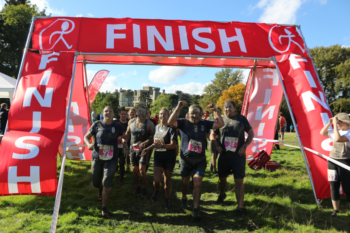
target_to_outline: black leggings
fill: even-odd
[[[329,174],[331,169],[334,174],[334,170],[336,174],[336,176],[335,181],[330,181],[331,193],[331,197],[333,201],[339,201],[340,199],[340,191],[339,193],[340,187],[340,183],[342,183],[342,187],[345,194],[347,198],[347,200],[350,204],[350,171],[343,168],[329,161],[328,164],[328,178],[330,178]],[[335,160],[344,164],[348,166],[350,166],[350,159],[335,159]]]

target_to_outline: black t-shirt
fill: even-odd
[[[126,133],[128,125],[128,121],[127,119],[126,123],[121,122],[120,119],[119,119],[112,121],[120,125],[121,127],[122,132],[125,133]]]
[[[99,158],[99,149],[100,145],[109,145],[113,146],[113,158],[117,157],[118,155],[118,145],[117,143],[119,135],[120,137],[123,133],[123,132],[120,125],[113,122],[109,125],[106,124],[101,121],[97,121],[95,122],[94,122],[89,130],[94,137],[95,137],[94,148],[92,154],[92,156],[94,160],[98,160]]]
[[[170,126],[162,127],[162,126],[158,124],[155,128],[154,142],[156,143],[157,142],[163,145],[170,144],[171,142],[171,140],[177,140],[176,131],[176,129]],[[162,154],[171,155],[176,155],[176,153],[175,149],[168,150],[164,149],[155,149],[155,155],[164,155]]]
[[[245,142],[245,133],[243,132],[247,132],[252,128],[249,123],[246,117],[245,117],[241,115],[235,115],[232,117],[227,117],[225,116],[223,117],[224,125],[223,127],[214,131],[216,134],[220,134],[220,146],[222,147],[223,151],[227,153],[228,154],[237,154],[241,147]]]
[[[0,112],[0,128],[3,132],[5,130],[7,121],[8,119],[8,111],[4,109],[1,109]]]
[[[181,118],[183,119],[177,119],[178,128],[181,130],[181,158],[182,158],[188,161],[194,162],[198,162],[205,158],[206,134],[213,128],[214,122],[201,119],[197,124],[192,124],[189,120]]]

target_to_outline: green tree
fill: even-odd
[[[216,73],[215,74],[215,78],[216,79],[212,80],[212,83],[205,87],[204,90],[203,99],[202,97],[199,101],[199,105],[203,108],[203,110],[207,109],[208,104],[217,102],[223,91],[227,90],[230,86],[236,85],[242,82],[243,78],[243,71],[239,70],[233,71],[233,69],[231,68],[223,68],[222,70]]]
[[[157,98],[150,106],[150,111],[153,113],[151,114],[157,113],[157,115],[162,107],[167,107],[170,111],[170,107],[172,103],[171,98],[172,95],[162,94],[157,97]]]
[[[92,104],[92,108],[94,108],[96,113],[96,114],[100,114],[102,112],[101,107],[102,99],[103,101],[102,94],[99,92],[98,92]]]
[[[119,107],[119,102],[117,98],[112,94],[111,93],[107,93],[105,97],[103,99],[100,105],[100,112],[102,112],[103,108],[107,106],[111,106],[113,109],[115,114],[115,118],[119,118],[116,116],[118,115]]]
[[[31,21],[33,16],[46,16],[45,10],[40,12],[36,5],[32,5],[29,1],[17,0],[7,0],[5,5],[0,13],[0,70],[8,75],[16,78],[18,74],[19,68],[21,62],[23,51],[28,34],[30,26]]]
[[[199,105],[200,98],[201,99],[204,97],[202,95],[198,95],[194,94],[193,96],[192,94],[192,103],[195,104]]]
[[[350,98],[350,92],[349,88],[350,80],[350,48],[345,47],[338,45],[334,45],[327,47],[317,47],[310,49],[310,52],[323,88],[327,99],[329,104],[331,103],[340,97],[346,98]]]
[[[335,115],[341,112],[350,113],[350,99],[344,98],[340,98],[338,99],[330,104],[330,105],[333,115]]]

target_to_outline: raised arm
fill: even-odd
[[[334,142],[347,142],[349,141],[347,137],[346,136],[342,136],[339,134],[338,127],[337,125],[339,120],[338,119],[337,117],[333,117],[332,120],[333,118],[334,134]]]
[[[209,104],[208,107],[210,110],[214,111],[214,118],[217,120],[214,122],[213,129],[218,129],[224,126],[223,117],[222,119],[221,113],[215,105],[216,104]]]
[[[333,121],[332,118],[330,119],[329,120],[328,124],[327,124],[321,129],[320,134],[323,136],[328,136],[328,130],[330,126],[331,126]]]
[[[178,124],[177,125],[177,121],[176,119],[179,114],[179,111],[188,103],[185,101],[179,101],[178,105],[177,106],[171,115],[168,120],[168,124],[173,127],[177,128]]]

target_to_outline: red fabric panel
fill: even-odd
[[[48,54],[42,55],[28,52],[25,61],[23,74],[20,80],[9,114],[9,118],[8,122],[9,130],[4,136],[2,140],[0,152],[0,195],[7,195],[30,194],[39,195],[55,195],[57,187],[57,149],[64,132],[66,101],[67,91],[71,78],[74,53]]]
[[[254,85],[252,88],[249,98],[249,104],[247,114],[247,118],[253,129],[256,138],[267,139],[274,139],[275,131],[279,109],[283,94],[283,90],[281,86],[279,78],[276,69],[265,69],[257,68],[253,79]],[[265,150],[270,156],[272,152],[273,143],[264,141],[254,141],[246,148],[246,154],[247,158],[252,158],[257,153],[262,150]]]
[[[89,90],[89,94],[90,106],[92,106],[92,104],[103,83],[107,77],[109,73],[109,71],[107,70],[101,70],[97,72],[93,78],[93,79],[89,85],[88,92]]]
[[[73,147],[86,144],[84,142],[84,136],[88,131],[91,125],[90,123],[89,110],[86,97],[86,92],[84,87],[83,64],[81,63],[77,63],[74,81],[74,85],[70,113],[70,122],[68,130],[67,142],[66,147]],[[86,147],[80,147],[82,148],[69,149],[66,153],[67,159],[76,160],[91,161],[92,152]],[[59,150],[61,156],[64,143],[64,138],[62,138]],[[67,99],[69,99],[69,94],[67,94]],[[67,106],[68,108],[68,101]]]
[[[326,101],[324,93],[316,75],[312,64],[312,60],[297,56],[291,55],[288,60],[278,63],[279,68],[282,74],[286,90],[291,106],[293,112],[297,122],[297,126],[299,130],[300,138],[304,147],[309,148],[325,155],[328,155],[332,148],[332,139],[320,135],[320,131],[332,116],[330,109]],[[305,151],[309,164],[314,183],[317,198],[321,199],[330,198],[330,187],[327,175],[327,161],[307,151]]]
[[[253,70],[251,70],[247,81],[246,88],[243,101],[241,112],[241,116],[242,115],[246,117],[247,113],[246,115],[245,112],[249,105],[249,100],[248,102],[249,95],[249,91],[252,80],[252,78]]]
[[[109,53],[156,54],[183,55],[201,55],[247,57],[262,57],[267,58],[280,55],[294,53],[308,57],[302,38],[295,27],[271,25],[256,23],[228,22],[224,23],[205,21],[168,20],[150,19],[112,18],[52,17],[35,20],[35,30],[32,37],[34,49],[58,51],[76,50],[82,52]]]

